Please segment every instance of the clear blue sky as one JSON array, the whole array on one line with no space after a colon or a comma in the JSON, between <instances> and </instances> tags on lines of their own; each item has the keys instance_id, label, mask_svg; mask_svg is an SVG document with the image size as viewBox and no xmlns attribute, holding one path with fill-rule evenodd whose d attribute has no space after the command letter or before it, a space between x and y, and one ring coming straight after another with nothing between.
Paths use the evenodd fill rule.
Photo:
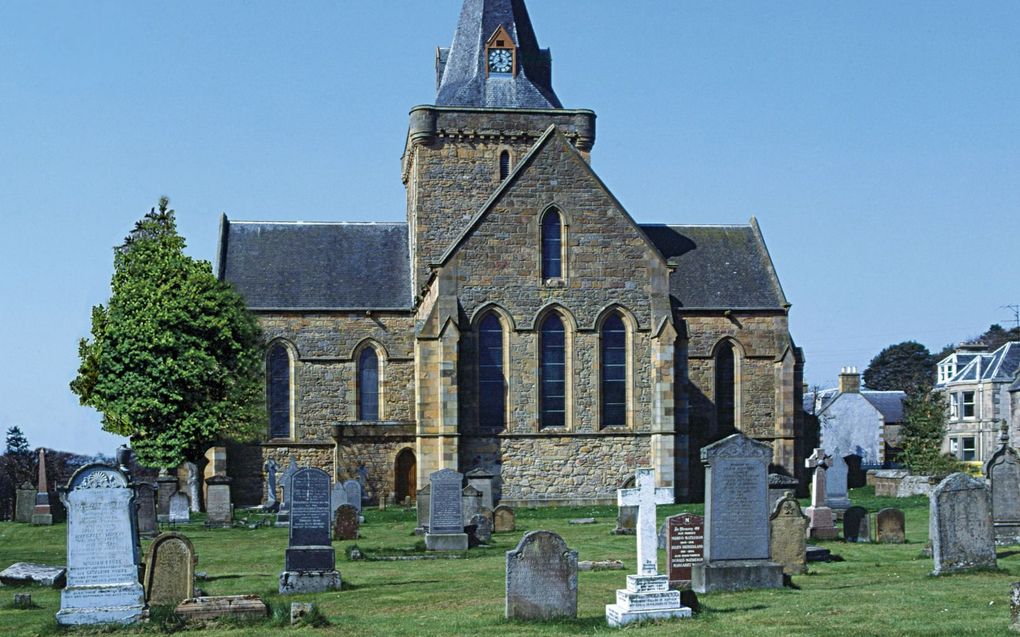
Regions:
<instances>
[{"instance_id":1,"label":"clear blue sky","mask_svg":"<svg viewBox=\"0 0 1020 637\"><path fill-rule=\"evenodd\" d=\"M793 336L806 352L808 383L832 384L842 364L863 367L885 345L914 338L933 348L979 334L992 322L1008 323L1006 304L1020 302L1020 2L732 2L532 0L529 7L541 43L554 51L554 86L567 108L593 108L600 117L593 167L640 222L743 223L757 215L791 303ZM400 164L409 107L434 100L434 47L450 45L460 0L346 2L0 3L0 361L0 426L21 425L32 444L86 452L111 452L118 440L100 431L97 413L80 407L66 385L75 375L77 339L88 332L90 307L108 298L113 248L161 194L170 196L192 255L214 260L218 215L261 220L404 220Z\"/></svg>"}]
</instances>

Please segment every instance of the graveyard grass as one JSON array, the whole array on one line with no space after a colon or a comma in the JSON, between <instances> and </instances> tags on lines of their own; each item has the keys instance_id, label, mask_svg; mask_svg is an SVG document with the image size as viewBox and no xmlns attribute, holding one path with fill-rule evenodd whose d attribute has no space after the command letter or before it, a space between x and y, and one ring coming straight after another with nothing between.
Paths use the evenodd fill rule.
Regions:
<instances>
[{"instance_id":1,"label":"graveyard grass","mask_svg":"<svg viewBox=\"0 0 1020 637\"><path fill-rule=\"evenodd\" d=\"M414 536L415 510L392 507L384 512L367 507L359 541L334 542L344 590L312 595L280 596L275 593L287 543L287 530L274 528L206 530L200 523L178 528L193 541L199 560L196 570L209 576L196 585L210 595L256 593L288 617L251 624L223 623L185 631L181 634L254 636L311 635L606 635L617 632L605 626L604 605L615 601L615 589L624 587L626 574L635 572L635 537L609 534L615 523L615 507L518 510L516 532L495 534L490 548L472 549L465 558L410 561L349 561L345 551L355 544L370 555L418 552L422 538ZM749 635L1008 635L1010 582L1020 579L1020 547L999 548L999 570L931 578L932 560L920 555L928 536L928 498L875 498L870 488L851 490L851 498L874 515L881 507L894 506L905 509L907 545L821 543L846 561L809 564L809 574L792 578L797 589L701 595L703 611L690 620L625 628L625 634L722 636ZM525 530L555 530L583 560L622 559L625 571L579 572L578 620L537 623L506 622L504 612L504 551L514 548ZM0 634L5 636L79 634L159 634L180 629L167 612L156 612L148 625L123 629L60 629L53 618L59 607L59 592L51 589L4 587L0 592ZM20 560L64 565L66 525L42 527L0 522L0 569ZM314 601L329 625L289 627L290 601ZM30 592L37 608L16 611L11 604L14 592ZM702 512L701 505L659 506L658 521L681 511ZM568 525L568 519L592 516L598 520L594 525ZM659 567L664 570L665 553L660 550Z\"/></svg>"}]
</instances>

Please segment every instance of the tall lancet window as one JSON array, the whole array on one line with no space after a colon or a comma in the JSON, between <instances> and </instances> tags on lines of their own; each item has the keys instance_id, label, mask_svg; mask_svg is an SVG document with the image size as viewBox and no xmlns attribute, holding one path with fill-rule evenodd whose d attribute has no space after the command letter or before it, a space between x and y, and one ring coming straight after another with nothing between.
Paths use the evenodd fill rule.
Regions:
<instances>
[{"instance_id":1,"label":"tall lancet window","mask_svg":"<svg viewBox=\"0 0 1020 637\"><path fill-rule=\"evenodd\" d=\"M612 313L603 323L600 336L601 346L601 404L602 426L626 425L627 398L626 385L627 364L626 366L627 335L625 326L618 313Z\"/></svg>"},{"instance_id":2,"label":"tall lancet window","mask_svg":"<svg viewBox=\"0 0 1020 637\"><path fill-rule=\"evenodd\" d=\"M555 209L549 209L542 218L542 279L549 279L562 278L562 221L559 212Z\"/></svg>"},{"instance_id":3,"label":"tall lancet window","mask_svg":"<svg viewBox=\"0 0 1020 637\"><path fill-rule=\"evenodd\" d=\"M267 390L269 421L269 437L274 438L291 438L290 416L291 402L291 387L290 356L286 346L276 342L270 349L267 358Z\"/></svg>"},{"instance_id":4,"label":"tall lancet window","mask_svg":"<svg viewBox=\"0 0 1020 637\"><path fill-rule=\"evenodd\" d=\"M478 340L479 425L488 428L501 428L505 425L506 415L506 379L504 369L504 337L502 324L495 314L490 312L483 319L479 325Z\"/></svg>"},{"instance_id":5,"label":"tall lancet window","mask_svg":"<svg viewBox=\"0 0 1020 637\"><path fill-rule=\"evenodd\" d=\"M371 346L366 346L361 352L358 358L357 380L358 384L358 419L364 421L379 421L379 366L378 357L375 351Z\"/></svg>"},{"instance_id":6,"label":"tall lancet window","mask_svg":"<svg viewBox=\"0 0 1020 637\"><path fill-rule=\"evenodd\" d=\"M540 425L544 427L565 427L566 397L566 336L563 323L559 316L552 312L543 321L540 332Z\"/></svg>"},{"instance_id":7,"label":"tall lancet window","mask_svg":"<svg viewBox=\"0 0 1020 637\"><path fill-rule=\"evenodd\" d=\"M717 433L725 434L734 430L736 421L735 414L735 384L736 380L735 369L735 358L733 345L727 341L719 345L715 359L715 393Z\"/></svg>"},{"instance_id":8,"label":"tall lancet window","mask_svg":"<svg viewBox=\"0 0 1020 637\"><path fill-rule=\"evenodd\" d=\"M499 159L499 177L500 181L504 180L508 177L511 167L511 160L509 151L505 150L501 152Z\"/></svg>"}]
</instances>

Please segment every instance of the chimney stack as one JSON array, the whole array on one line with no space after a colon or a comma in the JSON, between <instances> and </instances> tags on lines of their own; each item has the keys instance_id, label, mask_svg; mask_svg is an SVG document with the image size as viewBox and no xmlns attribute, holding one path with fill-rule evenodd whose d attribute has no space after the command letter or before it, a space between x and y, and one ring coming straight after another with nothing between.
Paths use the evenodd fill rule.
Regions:
<instances>
[{"instance_id":1,"label":"chimney stack","mask_svg":"<svg viewBox=\"0 0 1020 637\"><path fill-rule=\"evenodd\" d=\"M839 389L840 393L859 393L861 386L861 378L856 367L845 367L841 369L839 377Z\"/></svg>"}]
</instances>

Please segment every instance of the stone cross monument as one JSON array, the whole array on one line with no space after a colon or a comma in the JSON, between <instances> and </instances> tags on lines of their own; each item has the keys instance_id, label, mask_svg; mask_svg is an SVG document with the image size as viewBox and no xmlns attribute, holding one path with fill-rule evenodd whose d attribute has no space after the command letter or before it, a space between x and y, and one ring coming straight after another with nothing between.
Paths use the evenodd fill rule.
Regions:
<instances>
[{"instance_id":1,"label":"stone cross monument","mask_svg":"<svg viewBox=\"0 0 1020 637\"><path fill-rule=\"evenodd\" d=\"M826 472L829 466L829 457L825 453L824 449L816 448L810 457L805 460L806 468L815 469L812 479L811 506L807 508L805 512L809 518L808 537L814 539L835 539L837 535L833 512L826 504L827 499L826 490Z\"/></svg>"},{"instance_id":2,"label":"stone cross monument","mask_svg":"<svg viewBox=\"0 0 1020 637\"><path fill-rule=\"evenodd\" d=\"M657 564L656 504L673 504L674 497L672 488L655 488L655 476L653 468L639 468L636 472L636 488L618 490L618 506L638 506L637 531L637 574L627 576L627 589L617 589L617 603L606 605L606 618L610 626L617 627L644 620L655 619L686 618L691 616L691 609L682 605L680 592L668 590L668 575L658 575Z\"/></svg>"}]
</instances>

